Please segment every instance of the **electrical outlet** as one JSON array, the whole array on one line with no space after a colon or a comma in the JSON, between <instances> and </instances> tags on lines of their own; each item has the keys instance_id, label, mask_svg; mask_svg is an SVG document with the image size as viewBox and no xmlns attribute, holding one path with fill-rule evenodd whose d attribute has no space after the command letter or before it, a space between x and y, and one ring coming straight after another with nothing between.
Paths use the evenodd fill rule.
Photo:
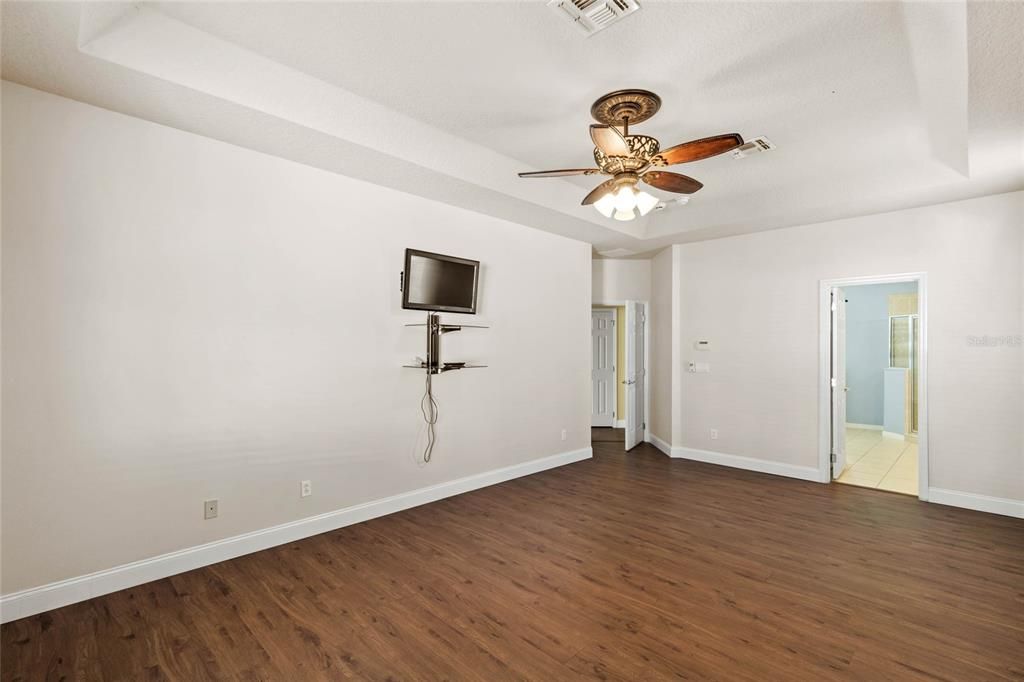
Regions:
<instances>
[{"instance_id":1,"label":"electrical outlet","mask_svg":"<svg viewBox=\"0 0 1024 682\"><path fill-rule=\"evenodd\" d=\"M311 496L312 492L311 480L305 480L301 481L300 492L301 497L306 497Z\"/></svg>"},{"instance_id":2,"label":"electrical outlet","mask_svg":"<svg viewBox=\"0 0 1024 682\"><path fill-rule=\"evenodd\" d=\"M212 500L206 500L204 503L204 519L208 520L218 517L218 502L217 498Z\"/></svg>"},{"instance_id":3,"label":"electrical outlet","mask_svg":"<svg viewBox=\"0 0 1024 682\"><path fill-rule=\"evenodd\" d=\"M710 430L710 438L713 440L717 440L719 436L718 430L713 428L711 429Z\"/></svg>"},{"instance_id":4,"label":"electrical outlet","mask_svg":"<svg viewBox=\"0 0 1024 682\"><path fill-rule=\"evenodd\" d=\"M567 437L567 430L562 428L561 433L561 439L562 441L566 441Z\"/></svg>"}]
</instances>

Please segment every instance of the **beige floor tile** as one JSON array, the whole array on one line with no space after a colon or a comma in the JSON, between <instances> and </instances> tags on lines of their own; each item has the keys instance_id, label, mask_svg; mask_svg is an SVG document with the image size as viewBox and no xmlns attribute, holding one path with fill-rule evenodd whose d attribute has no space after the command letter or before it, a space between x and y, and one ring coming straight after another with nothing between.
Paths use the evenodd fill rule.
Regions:
<instances>
[{"instance_id":1,"label":"beige floor tile","mask_svg":"<svg viewBox=\"0 0 1024 682\"><path fill-rule=\"evenodd\" d=\"M847 428L847 458L846 469L836 481L847 484L876 488L917 496L918 449L917 444L894 438L885 438L879 431Z\"/></svg>"},{"instance_id":2,"label":"beige floor tile","mask_svg":"<svg viewBox=\"0 0 1024 682\"><path fill-rule=\"evenodd\" d=\"M918 461L916 456L908 455L905 452L893 465L889 473L894 476L899 477L916 478L918 470Z\"/></svg>"},{"instance_id":3,"label":"beige floor tile","mask_svg":"<svg viewBox=\"0 0 1024 682\"><path fill-rule=\"evenodd\" d=\"M843 473L837 480L842 483L871 487L877 487L883 478L883 474L878 474L859 472L848 470Z\"/></svg>"},{"instance_id":4,"label":"beige floor tile","mask_svg":"<svg viewBox=\"0 0 1024 682\"><path fill-rule=\"evenodd\" d=\"M851 467L854 471L866 473L875 473L883 475L890 471L899 458L898 454L879 452L872 450L867 453Z\"/></svg>"},{"instance_id":5,"label":"beige floor tile","mask_svg":"<svg viewBox=\"0 0 1024 682\"><path fill-rule=\"evenodd\" d=\"M861 458L873 447L874 443L866 440L847 442L847 462L851 463L855 462Z\"/></svg>"},{"instance_id":6,"label":"beige floor tile","mask_svg":"<svg viewBox=\"0 0 1024 682\"><path fill-rule=\"evenodd\" d=\"M899 455L906 449L907 445L906 441L888 438L882 438L869 452Z\"/></svg>"},{"instance_id":7,"label":"beige floor tile","mask_svg":"<svg viewBox=\"0 0 1024 682\"><path fill-rule=\"evenodd\" d=\"M912 479L887 476L878 484L877 488L880 489L912 495L918 495L918 483L916 479Z\"/></svg>"}]
</instances>

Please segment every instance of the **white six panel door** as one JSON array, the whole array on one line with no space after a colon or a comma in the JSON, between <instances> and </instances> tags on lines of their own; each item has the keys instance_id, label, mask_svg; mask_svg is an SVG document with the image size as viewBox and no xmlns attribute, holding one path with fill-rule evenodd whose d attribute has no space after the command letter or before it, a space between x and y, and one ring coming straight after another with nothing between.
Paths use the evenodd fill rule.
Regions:
<instances>
[{"instance_id":1,"label":"white six panel door","mask_svg":"<svg viewBox=\"0 0 1024 682\"><path fill-rule=\"evenodd\" d=\"M592 314L592 383L593 389L592 426L614 426L616 405L615 360L615 309L593 309Z\"/></svg>"}]
</instances>

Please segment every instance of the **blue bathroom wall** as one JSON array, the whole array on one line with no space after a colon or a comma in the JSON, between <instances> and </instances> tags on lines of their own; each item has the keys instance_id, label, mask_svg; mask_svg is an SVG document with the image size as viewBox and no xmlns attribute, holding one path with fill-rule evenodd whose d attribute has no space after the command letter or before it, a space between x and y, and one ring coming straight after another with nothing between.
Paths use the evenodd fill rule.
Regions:
<instances>
[{"instance_id":1,"label":"blue bathroom wall","mask_svg":"<svg viewBox=\"0 0 1024 682\"><path fill-rule=\"evenodd\" d=\"M889 365L888 346L888 298L889 294L917 292L917 282L854 286L843 289L847 304L847 373L847 423L883 425L883 408L884 374Z\"/></svg>"}]
</instances>

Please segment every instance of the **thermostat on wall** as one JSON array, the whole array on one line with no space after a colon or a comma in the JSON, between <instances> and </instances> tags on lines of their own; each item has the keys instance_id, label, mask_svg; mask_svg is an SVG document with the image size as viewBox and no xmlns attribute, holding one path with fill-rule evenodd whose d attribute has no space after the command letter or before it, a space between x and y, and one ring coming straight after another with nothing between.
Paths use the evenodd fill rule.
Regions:
<instances>
[{"instance_id":1,"label":"thermostat on wall","mask_svg":"<svg viewBox=\"0 0 1024 682\"><path fill-rule=\"evenodd\" d=\"M694 346L695 350L702 351L708 351L712 349L712 345L710 341L706 340L699 340L694 342Z\"/></svg>"}]
</instances>

